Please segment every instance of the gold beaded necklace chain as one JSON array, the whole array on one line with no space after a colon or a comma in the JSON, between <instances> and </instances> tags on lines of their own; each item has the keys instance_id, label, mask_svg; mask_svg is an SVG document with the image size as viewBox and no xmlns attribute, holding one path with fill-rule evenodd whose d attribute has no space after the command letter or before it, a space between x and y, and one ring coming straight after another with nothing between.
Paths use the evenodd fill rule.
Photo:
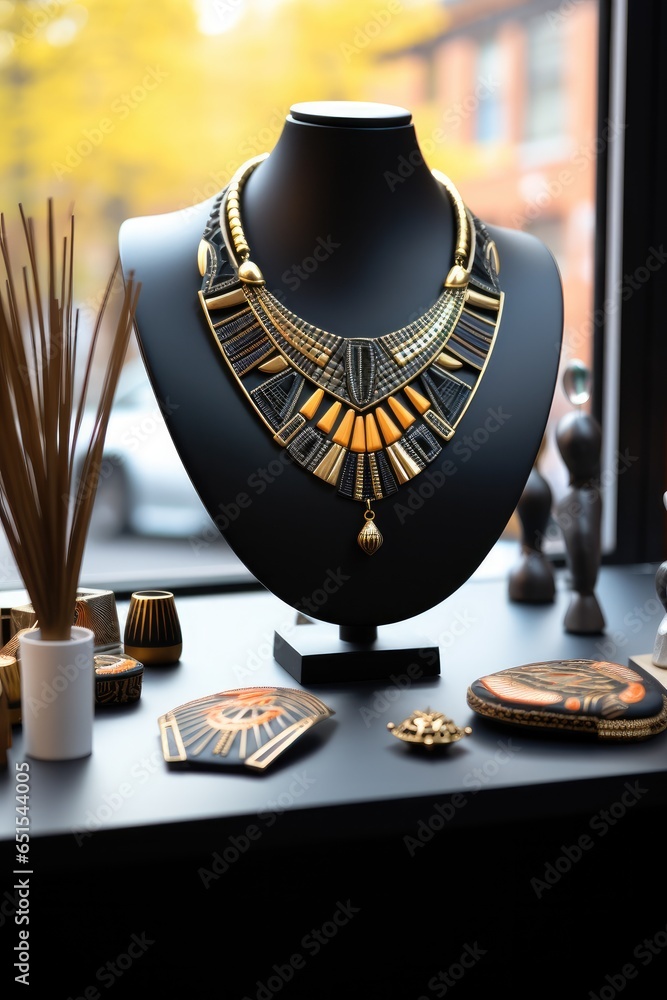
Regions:
<instances>
[{"instance_id":1,"label":"gold beaded necklace chain","mask_svg":"<svg viewBox=\"0 0 667 1000\"><path fill-rule=\"evenodd\" d=\"M484 224L467 209L451 180L439 171L431 171L451 201L456 221L454 260L433 305L410 324L376 338L346 338L310 324L288 309L267 286L260 268L252 258L242 219L242 192L247 179L268 154L261 154L244 164L217 197L199 246L198 262L203 281L199 297L207 322L228 366L258 416L293 460L342 495L365 504L364 523L356 539L365 554L375 554L383 543L371 503L391 495L434 461L454 434L486 370L500 324L504 295L499 286L499 253Z\"/></svg>"}]
</instances>

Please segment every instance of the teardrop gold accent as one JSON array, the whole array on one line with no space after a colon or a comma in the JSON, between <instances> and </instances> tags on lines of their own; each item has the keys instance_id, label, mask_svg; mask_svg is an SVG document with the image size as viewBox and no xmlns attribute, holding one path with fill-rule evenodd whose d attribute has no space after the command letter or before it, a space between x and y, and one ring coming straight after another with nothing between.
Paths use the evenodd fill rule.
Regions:
<instances>
[{"instance_id":1,"label":"teardrop gold accent","mask_svg":"<svg viewBox=\"0 0 667 1000\"><path fill-rule=\"evenodd\" d=\"M464 288L467 286L469 279L469 274L464 267L459 264L455 264L450 270L444 283L444 287L453 289L458 288Z\"/></svg>"},{"instance_id":2,"label":"teardrop gold accent","mask_svg":"<svg viewBox=\"0 0 667 1000\"><path fill-rule=\"evenodd\" d=\"M365 418L366 443L368 452L374 452L382 449L382 443L376 422L372 414L368 413Z\"/></svg>"},{"instance_id":3,"label":"teardrop gold accent","mask_svg":"<svg viewBox=\"0 0 667 1000\"><path fill-rule=\"evenodd\" d=\"M350 449L354 453L362 453L366 451L366 440L364 426L364 418L358 415L355 419Z\"/></svg>"},{"instance_id":4,"label":"teardrop gold accent","mask_svg":"<svg viewBox=\"0 0 667 1000\"><path fill-rule=\"evenodd\" d=\"M238 267L238 276L239 280L247 284L254 285L261 285L265 284L265 280L258 266L250 260L246 260Z\"/></svg>"},{"instance_id":5,"label":"teardrop gold accent","mask_svg":"<svg viewBox=\"0 0 667 1000\"><path fill-rule=\"evenodd\" d=\"M304 415L308 419L312 419L317 411L324 396L324 389L318 388L309 398L300 409L300 413Z\"/></svg>"},{"instance_id":6,"label":"teardrop gold accent","mask_svg":"<svg viewBox=\"0 0 667 1000\"><path fill-rule=\"evenodd\" d=\"M202 239L199 244L197 256L198 264L198 268L201 276L205 276L208 264L208 252L209 246L206 240Z\"/></svg>"},{"instance_id":7,"label":"teardrop gold accent","mask_svg":"<svg viewBox=\"0 0 667 1000\"><path fill-rule=\"evenodd\" d=\"M455 370L462 367L462 362L445 352L441 352L436 359L436 364L444 368Z\"/></svg>"},{"instance_id":8,"label":"teardrop gold accent","mask_svg":"<svg viewBox=\"0 0 667 1000\"><path fill-rule=\"evenodd\" d=\"M385 441L387 445L397 442L402 437L402 433L396 425L381 407L377 407L375 414L376 419Z\"/></svg>"},{"instance_id":9,"label":"teardrop gold accent","mask_svg":"<svg viewBox=\"0 0 667 1000\"><path fill-rule=\"evenodd\" d=\"M391 409L403 428L406 429L416 420L415 416L409 412L405 406L403 406L397 398L393 396L388 396L387 401Z\"/></svg>"},{"instance_id":10,"label":"teardrop gold accent","mask_svg":"<svg viewBox=\"0 0 667 1000\"><path fill-rule=\"evenodd\" d=\"M348 446L352 435L355 416L354 410L350 408L347 411L333 437L334 442L344 447Z\"/></svg>"},{"instance_id":11,"label":"teardrop gold accent","mask_svg":"<svg viewBox=\"0 0 667 1000\"><path fill-rule=\"evenodd\" d=\"M375 514L370 508L370 501L368 501L368 508L364 513L365 523L358 535L357 540L359 545L364 552L369 555L373 555L380 548L383 543L383 537L381 533L374 523Z\"/></svg>"},{"instance_id":12,"label":"teardrop gold accent","mask_svg":"<svg viewBox=\"0 0 667 1000\"><path fill-rule=\"evenodd\" d=\"M410 385L404 387L404 392L420 414L423 414L432 408L432 403Z\"/></svg>"},{"instance_id":13,"label":"teardrop gold accent","mask_svg":"<svg viewBox=\"0 0 667 1000\"><path fill-rule=\"evenodd\" d=\"M289 363L287 361L281 354L270 359L258 367L258 370L264 373L275 374L283 371L289 367Z\"/></svg>"},{"instance_id":14,"label":"teardrop gold accent","mask_svg":"<svg viewBox=\"0 0 667 1000\"><path fill-rule=\"evenodd\" d=\"M319 429L328 434L332 429L337 419L342 406L341 401L336 401L330 407L316 425Z\"/></svg>"}]
</instances>

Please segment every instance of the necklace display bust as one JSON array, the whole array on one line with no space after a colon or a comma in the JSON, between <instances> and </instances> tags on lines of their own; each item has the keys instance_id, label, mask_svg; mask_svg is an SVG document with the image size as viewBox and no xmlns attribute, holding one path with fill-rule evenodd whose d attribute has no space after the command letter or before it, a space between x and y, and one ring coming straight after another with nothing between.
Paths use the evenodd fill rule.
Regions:
<instances>
[{"instance_id":1,"label":"necklace display bust","mask_svg":"<svg viewBox=\"0 0 667 1000\"><path fill-rule=\"evenodd\" d=\"M504 302L491 357L451 440L438 439L442 450L425 468L372 505L384 541L371 557L356 543L365 508L298 464L262 424L222 354L199 298L203 275L199 244L220 204L215 196L189 210L126 220L119 234L122 268L142 284L136 319L139 346L157 399L170 402L167 423L180 457L206 509L238 557L262 585L287 604L321 622L369 634L379 626L406 621L447 599L473 574L502 533L515 508L540 447L556 383L563 322L562 288L555 260L544 244L526 233L486 225L486 232L495 247ZM247 178L240 195L243 233L267 289L298 320L341 338L375 339L410 325L435 304L456 257L457 209L422 156L410 111L392 106L318 102L293 105L275 146Z\"/></svg>"}]
</instances>

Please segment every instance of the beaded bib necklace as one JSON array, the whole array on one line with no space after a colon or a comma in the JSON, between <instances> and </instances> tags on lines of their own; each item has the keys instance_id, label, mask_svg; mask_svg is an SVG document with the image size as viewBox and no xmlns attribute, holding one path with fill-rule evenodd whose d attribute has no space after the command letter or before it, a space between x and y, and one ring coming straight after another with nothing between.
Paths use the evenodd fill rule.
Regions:
<instances>
[{"instance_id":1,"label":"beaded bib necklace","mask_svg":"<svg viewBox=\"0 0 667 1000\"><path fill-rule=\"evenodd\" d=\"M500 324L504 295L499 286L499 254L483 223L467 209L452 182L438 170L431 171L451 200L457 227L453 264L433 305L409 325L375 338L346 338L320 329L293 314L267 286L259 267L252 259L242 222L241 197L245 181L268 154L261 154L243 165L217 197L199 245L198 266L203 279L199 297L208 325L232 374L259 418L293 461L338 491L338 495L365 503L364 523L356 539L364 552L372 556L383 542L371 503L393 494L433 462L454 434L486 370Z\"/></svg>"}]
</instances>

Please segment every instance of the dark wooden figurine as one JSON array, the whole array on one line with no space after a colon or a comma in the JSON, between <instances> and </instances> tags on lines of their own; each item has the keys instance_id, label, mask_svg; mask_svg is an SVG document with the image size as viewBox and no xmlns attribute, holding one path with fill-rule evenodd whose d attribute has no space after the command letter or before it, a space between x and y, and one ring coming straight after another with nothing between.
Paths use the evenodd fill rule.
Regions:
<instances>
[{"instance_id":1,"label":"dark wooden figurine","mask_svg":"<svg viewBox=\"0 0 667 1000\"><path fill-rule=\"evenodd\" d=\"M600 481L601 427L590 414L576 410L564 415L559 421L556 432L557 445L569 472L569 490L556 505L556 518L564 539L573 595L564 620L565 631L577 634L595 634L604 631L605 619L595 594L595 588L601 562L601 519L602 509Z\"/></svg>"},{"instance_id":2,"label":"dark wooden figurine","mask_svg":"<svg viewBox=\"0 0 667 1000\"><path fill-rule=\"evenodd\" d=\"M509 576L509 597L511 601L540 604L553 602L555 595L555 579L552 563L541 549L548 526L553 501L552 490L536 464L532 469L517 507L517 513L521 526L521 547L519 560L511 570Z\"/></svg>"}]
</instances>

